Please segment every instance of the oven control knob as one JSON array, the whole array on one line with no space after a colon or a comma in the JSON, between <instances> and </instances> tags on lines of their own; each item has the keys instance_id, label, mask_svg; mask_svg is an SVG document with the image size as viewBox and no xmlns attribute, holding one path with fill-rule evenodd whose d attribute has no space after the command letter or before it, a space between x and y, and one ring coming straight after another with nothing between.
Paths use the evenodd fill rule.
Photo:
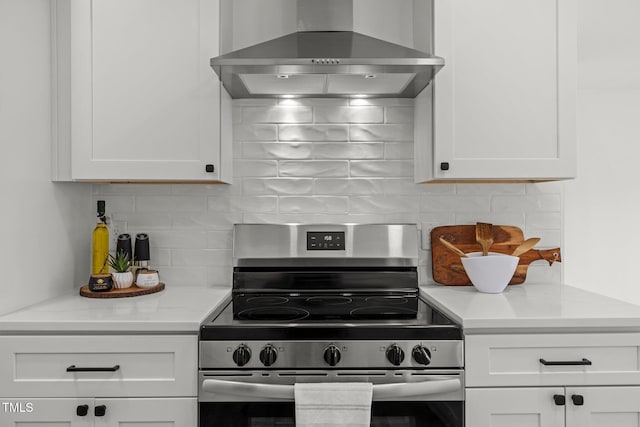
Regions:
<instances>
[{"instance_id":1,"label":"oven control knob","mask_svg":"<svg viewBox=\"0 0 640 427\"><path fill-rule=\"evenodd\" d=\"M251 357L251 353L250 348L244 344L240 344L233 353L232 357L237 366L241 367L247 364Z\"/></svg>"},{"instance_id":2,"label":"oven control knob","mask_svg":"<svg viewBox=\"0 0 640 427\"><path fill-rule=\"evenodd\" d=\"M431 353L425 346L421 345L416 345L413 349L412 354L414 359L418 364L425 365L429 365L431 361Z\"/></svg>"},{"instance_id":3,"label":"oven control knob","mask_svg":"<svg viewBox=\"0 0 640 427\"><path fill-rule=\"evenodd\" d=\"M341 355L340 351L337 346L333 345L330 345L325 349L324 354L324 359L327 364L331 366L336 366L340 360L341 359Z\"/></svg>"},{"instance_id":4,"label":"oven control knob","mask_svg":"<svg viewBox=\"0 0 640 427\"><path fill-rule=\"evenodd\" d=\"M277 359L277 351L275 347L271 344L267 344L260 352L259 357L261 362L267 367L273 365Z\"/></svg>"},{"instance_id":5,"label":"oven control knob","mask_svg":"<svg viewBox=\"0 0 640 427\"><path fill-rule=\"evenodd\" d=\"M394 345L389 346L386 352L386 356L388 361L395 366L399 366L403 361L405 357L404 352L401 347L396 344L392 344Z\"/></svg>"}]
</instances>

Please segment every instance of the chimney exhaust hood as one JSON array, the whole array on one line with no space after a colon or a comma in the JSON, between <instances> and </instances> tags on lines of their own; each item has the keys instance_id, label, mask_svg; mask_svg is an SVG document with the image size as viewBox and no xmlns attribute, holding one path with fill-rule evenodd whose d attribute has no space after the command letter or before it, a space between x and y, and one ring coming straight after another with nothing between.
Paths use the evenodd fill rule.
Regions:
<instances>
[{"instance_id":1,"label":"chimney exhaust hood","mask_svg":"<svg viewBox=\"0 0 640 427\"><path fill-rule=\"evenodd\" d=\"M352 28L353 14L352 0L298 0L298 28L303 30L210 59L211 66L232 98L237 98L370 97L414 98L427 86L439 69L444 66L444 59L417 50L344 29Z\"/></svg>"}]
</instances>

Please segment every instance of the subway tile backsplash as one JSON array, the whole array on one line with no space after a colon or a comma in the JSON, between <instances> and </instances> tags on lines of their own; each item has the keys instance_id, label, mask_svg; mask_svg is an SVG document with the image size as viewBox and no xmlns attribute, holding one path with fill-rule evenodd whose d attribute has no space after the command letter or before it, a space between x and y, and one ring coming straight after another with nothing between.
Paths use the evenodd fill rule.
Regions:
<instances>
[{"instance_id":1,"label":"subway tile backsplash","mask_svg":"<svg viewBox=\"0 0 640 427\"><path fill-rule=\"evenodd\" d=\"M156 185L94 184L94 199L104 199L118 232L149 232L152 249L152 262L169 286L231 286L232 227L234 223L329 222L416 222L422 230L420 271L421 283L432 283L428 232L435 226L453 224L472 224L479 221L520 226L527 237L542 236L540 247L560 246L562 222L562 186L558 183L522 184L413 184L413 101L404 99L361 100L331 99L305 99L301 100L235 100L233 110L234 140L234 185ZM529 267L527 281L561 281L561 266L538 262Z\"/></svg>"}]
</instances>

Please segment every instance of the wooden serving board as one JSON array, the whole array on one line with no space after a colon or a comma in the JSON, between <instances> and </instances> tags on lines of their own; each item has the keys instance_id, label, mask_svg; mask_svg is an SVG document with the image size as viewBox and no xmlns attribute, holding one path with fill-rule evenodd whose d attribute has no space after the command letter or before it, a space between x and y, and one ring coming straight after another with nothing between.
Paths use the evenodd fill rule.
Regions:
<instances>
[{"instance_id":1,"label":"wooden serving board","mask_svg":"<svg viewBox=\"0 0 640 427\"><path fill-rule=\"evenodd\" d=\"M122 298L150 294L162 291L165 287L165 283L161 282L157 285L149 288L143 288L132 285L131 287L122 289L113 288L112 290L104 292L94 292L89 289L88 285L85 285L80 288L80 295L85 297L106 299L111 298Z\"/></svg>"},{"instance_id":2,"label":"wooden serving board","mask_svg":"<svg viewBox=\"0 0 640 427\"><path fill-rule=\"evenodd\" d=\"M476 242L475 225L456 225L436 227L430 233L432 256L432 273L434 281L443 285L472 285L465 272L459 256L452 252L441 243L438 238L442 237L466 253L481 251L480 245ZM493 234L494 242L490 249L491 252L511 254L518 245L524 241L524 234L519 227L513 226L493 225ZM513 277L509 284L522 284L525 280L529 264L539 260L545 260L551 265L555 262L561 262L560 248L538 250L531 249L520 256L520 260Z\"/></svg>"}]
</instances>

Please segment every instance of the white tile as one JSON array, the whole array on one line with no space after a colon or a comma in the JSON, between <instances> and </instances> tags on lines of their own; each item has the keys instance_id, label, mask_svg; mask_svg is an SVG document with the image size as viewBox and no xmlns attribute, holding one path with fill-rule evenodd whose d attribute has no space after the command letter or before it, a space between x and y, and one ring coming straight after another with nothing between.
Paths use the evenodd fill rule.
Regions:
<instances>
[{"instance_id":1,"label":"white tile","mask_svg":"<svg viewBox=\"0 0 640 427\"><path fill-rule=\"evenodd\" d=\"M202 266L172 266L170 267L164 267L158 271L161 279L169 287L206 286L207 276L206 267Z\"/></svg>"},{"instance_id":2,"label":"white tile","mask_svg":"<svg viewBox=\"0 0 640 427\"><path fill-rule=\"evenodd\" d=\"M313 119L312 108L307 106L289 106L277 105L279 106L261 107L244 107L242 113L243 113L242 120L244 124L267 123L310 123Z\"/></svg>"},{"instance_id":3,"label":"white tile","mask_svg":"<svg viewBox=\"0 0 640 427\"><path fill-rule=\"evenodd\" d=\"M528 195L545 194L562 194L564 187L564 182L560 181L556 182L547 182L531 184L526 184L526 192Z\"/></svg>"},{"instance_id":4,"label":"white tile","mask_svg":"<svg viewBox=\"0 0 640 427\"><path fill-rule=\"evenodd\" d=\"M121 196L142 194L153 195L165 195L170 193L170 186L165 184L94 184L93 186L95 195ZM97 199L101 199L98 196Z\"/></svg>"},{"instance_id":5,"label":"white tile","mask_svg":"<svg viewBox=\"0 0 640 427\"><path fill-rule=\"evenodd\" d=\"M174 214L172 217L172 228L180 230L186 229L207 230L227 230L232 228L235 223L242 222L242 213L234 212L204 212L197 214Z\"/></svg>"},{"instance_id":6,"label":"white tile","mask_svg":"<svg viewBox=\"0 0 640 427\"><path fill-rule=\"evenodd\" d=\"M179 266L227 266L230 270L232 266L231 250L220 250L198 249L172 249L171 254L173 264Z\"/></svg>"},{"instance_id":7,"label":"white tile","mask_svg":"<svg viewBox=\"0 0 640 427\"><path fill-rule=\"evenodd\" d=\"M266 143L262 142L258 143L246 142L242 144L242 158L247 159L310 159L312 156L312 143L306 142L282 142Z\"/></svg>"},{"instance_id":8,"label":"white tile","mask_svg":"<svg viewBox=\"0 0 640 427\"><path fill-rule=\"evenodd\" d=\"M407 178L384 178L384 192L391 195L396 194L454 194L455 188L453 184L416 184L412 176Z\"/></svg>"},{"instance_id":9,"label":"white tile","mask_svg":"<svg viewBox=\"0 0 640 427\"><path fill-rule=\"evenodd\" d=\"M242 124L233 126L233 141L277 141L277 125L271 124Z\"/></svg>"},{"instance_id":10,"label":"white tile","mask_svg":"<svg viewBox=\"0 0 640 427\"><path fill-rule=\"evenodd\" d=\"M174 195L170 196L136 196L136 212L148 212L152 213L165 212L200 212L204 210L206 206L206 198L202 196L185 196Z\"/></svg>"},{"instance_id":11,"label":"white tile","mask_svg":"<svg viewBox=\"0 0 640 427\"><path fill-rule=\"evenodd\" d=\"M171 227L171 214L167 213L161 213L157 214L153 213L128 213L118 212L113 215L114 220L126 222L126 230L133 228L145 228L149 230L156 229L166 229Z\"/></svg>"},{"instance_id":12,"label":"white tile","mask_svg":"<svg viewBox=\"0 0 640 427\"><path fill-rule=\"evenodd\" d=\"M314 180L313 189L314 194L323 195L321 194L332 195L364 195L381 194L384 192L383 185L383 180L379 178L365 179L367 178L323 178Z\"/></svg>"},{"instance_id":13,"label":"white tile","mask_svg":"<svg viewBox=\"0 0 640 427\"><path fill-rule=\"evenodd\" d=\"M232 197L208 197L208 210L214 212L277 212L277 196L234 196Z\"/></svg>"},{"instance_id":14,"label":"white tile","mask_svg":"<svg viewBox=\"0 0 640 427\"><path fill-rule=\"evenodd\" d=\"M222 267L216 266L206 266L207 281L206 282L207 286L220 286L227 287L231 290L232 282L232 269L226 266Z\"/></svg>"},{"instance_id":15,"label":"white tile","mask_svg":"<svg viewBox=\"0 0 640 427\"><path fill-rule=\"evenodd\" d=\"M208 231L206 234L207 246L206 244L207 249L232 249L232 241L233 233L231 229L227 230L213 231Z\"/></svg>"},{"instance_id":16,"label":"white tile","mask_svg":"<svg viewBox=\"0 0 640 427\"><path fill-rule=\"evenodd\" d=\"M384 118L383 109L382 107L372 106L348 106L343 107L329 106L319 106L314 108L314 121L317 123L383 123Z\"/></svg>"},{"instance_id":17,"label":"white tile","mask_svg":"<svg viewBox=\"0 0 640 427\"><path fill-rule=\"evenodd\" d=\"M207 248L206 232L202 230L167 230L163 231L149 232L149 239L150 245L159 248L179 248L202 249Z\"/></svg>"},{"instance_id":18,"label":"white tile","mask_svg":"<svg viewBox=\"0 0 640 427\"><path fill-rule=\"evenodd\" d=\"M412 106L408 107L390 107L392 106L384 108L385 114L385 123L413 124L414 120L414 109Z\"/></svg>"},{"instance_id":19,"label":"white tile","mask_svg":"<svg viewBox=\"0 0 640 427\"><path fill-rule=\"evenodd\" d=\"M316 159L343 159L347 160L354 159L384 159L384 143L354 143L342 142L340 143L313 143L313 150L312 157Z\"/></svg>"},{"instance_id":20,"label":"white tile","mask_svg":"<svg viewBox=\"0 0 640 427\"><path fill-rule=\"evenodd\" d=\"M154 268L161 268L165 266L171 266L171 254L170 249L164 248L160 248L150 247L150 253L151 263Z\"/></svg>"},{"instance_id":21,"label":"white tile","mask_svg":"<svg viewBox=\"0 0 640 427\"><path fill-rule=\"evenodd\" d=\"M320 196L313 196L309 197L299 196L282 196L279 201L279 209L280 213L309 213L313 214L322 213L346 213L348 210L348 198L344 197Z\"/></svg>"},{"instance_id":22,"label":"white tile","mask_svg":"<svg viewBox=\"0 0 640 427\"><path fill-rule=\"evenodd\" d=\"M413 141L413 126L406 124L355 124L350 126L350 141Z\"/></svg>"},{"instance_id":23,"label":"white tile","mask_svg":"<svg viewBox=\"0 0 640 427\"><path fill-rule=\"evenodd\" d=\"M414 158L414 147L413 143L407 142L390 142L384 144L384 159L403 159L410 160Z\"/></svg>"},{"instance_id":24,"label":"white tile","mask_svg":"<svg viewBox=\"0 0 640 427\"><path fill-rule=\"evenodd\" d=\"M469 195L490 194L497 195L506 194L525 195L525 184L517 183L507 183L503 184L499 183L483 184L466 184L456 184L456 193L462 195Z\"/></svg>"},{"instance_id":25,"label":"white tile","mask_svg":"<svg viewBox=\"0 0 640 427\"><path fill-rule=\"evenodd\" d=\"M254 178L246 178L243 183L244 191L244 195L280 194L287 195L298 195L311 194L313 187L313 180L310 178L262 178L258 179Z\"/></svg>"},{"instance_id":26,"label":"white tile","mask_svg":"<svg viewBox=\"0 0 640 427\"><path fill-rule=\"evenodd\" d=\"M175 184L171 185L171 194L176 195L229 195L233 194L235 190L233 185L225 184L219 183L221 184Z\"/></svg>"},{"instance_id":27,"label":"white tile","mask_svg":"<svg viewBox=\"0 0 640 427\"><path fill-rule=\"evenodd\" d=\"M527 229L560 229L562 224L562 215L558 212L544 212L542 213L526 213L525 215L526 225Z\"/></svg>"},{"instance_id":28,"label":"white tile","mask_svg":"<svg viewBox=\"0 0 640 427\"><path fill-rule=\"evenodd\" d=\"M279 161L279 175L285 177L346 177L348 172L348 161L317 161Z\"/></svg>"},{"instance_id":29,"label":"white tile","mask_svg":"<svg viewBox=\"0 0 640 427\"><path fill-rule=\"evenodd\" d=\"M466 211L479 212L489 212L491 207L491 196L468 196L464 197L440 195L427 195L421 197L420 212L462 212Z\"/></svg>"},{"instance_id":30,"label":"white tile","mask_svg":"<svg viewBox=\"0 0 640 427\"><path fill-rule=\"evenodd\" d=\"M543 194L544 195L528 196L492 196L491 210L495 212L512 212L516 211L521 212L560 212L561 208L561 196L553 194L549 195Z\"/></svg>"},{"instance_id":31,"label":"white tile","mask_svg":"<svg viewBox=\"0 0 640 427\"><path fill-rule=\"evenodd\" d=\"M417 213L419 205L419 199L411 196L354 196L350 198L350 213L374 213L385 214L401 212L415 212Z\"/></svg>"},{"instance_id":32,"label":"white tile","mask_svg":"<svg viewBox=\"0 0 640 427\"><path fill-rule=\"evenodd\" d=\"M268 177L273 177L277 176L278 170L277 161L273 160L233 160L233 172L235 177L257 177L261 176Z\"/></svg>"},{"instance_id":33,"label":"white tile","mask_svg":"<svg viewBox=\"0 0 640 427\"><path fill-rule=\"evenodd\" d=\"M281 141L348 141L348 125L334 125L314 124L312 125L278 125L279 139Z\"/></svg>"},{"instance_id":34,"label":"white tile","mask_svg":"<svg viewBox=\"0 0 640 427\"><path fill-rule=\"evenodd\" d=\"M355 160L349 162L350 175L356 177L368 176L389 177L412 177L414 170L413 163L412 161L390 160L383 160L363 161Z\"/></svg>"}]
</instances>

